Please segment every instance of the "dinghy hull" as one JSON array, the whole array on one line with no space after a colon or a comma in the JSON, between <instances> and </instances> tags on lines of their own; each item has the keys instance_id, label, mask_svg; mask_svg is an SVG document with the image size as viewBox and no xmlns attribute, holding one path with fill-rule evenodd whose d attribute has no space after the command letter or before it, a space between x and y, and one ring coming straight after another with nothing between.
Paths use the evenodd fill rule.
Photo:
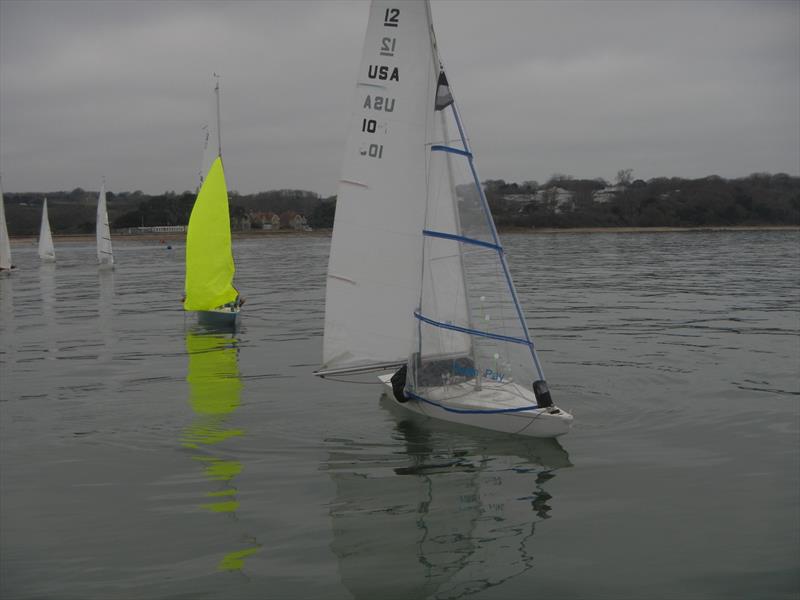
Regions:
<instances>
[{"instance_id":1,"label":"dinghy hull","mask_svg":"<svg viewBox=\"0 0 800 600\"><path fill-rule=\"evenodd\" d=\"M567 433L571 428L573 416L565 411L556 407L542 408L535 408L513 412L496 412L471 410L418 397L403 403L393 400L399 407L414 413L463 425L467 425L489 430L523 436L541 438L555 438ZM382 375L378 378L391 389L391 375Z\"/></svg>"},{"instance_id":2,"label":"dinghy hull","mask_svg":"<svg viewBox=\"0 0 800 600\"><path fill-rule=\"evenodd\" d=\"M201 311L197 311L198 319L198 324L209 327L233 327L238 324L239 310L223 310Z\"/></svg>"}]
</instances>

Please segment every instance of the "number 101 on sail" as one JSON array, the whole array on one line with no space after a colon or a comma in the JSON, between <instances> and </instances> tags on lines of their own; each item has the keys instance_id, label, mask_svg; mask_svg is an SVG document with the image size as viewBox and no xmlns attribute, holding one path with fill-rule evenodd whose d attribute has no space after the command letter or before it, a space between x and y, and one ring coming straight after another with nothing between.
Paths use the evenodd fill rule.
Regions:
<instances>
[{"instance_id":1,"label":"number 101 on sail","mask_svg":"<svg viewBox=\"0 0 800 600\"><path fill-rule=\"evenodd\" d=\"M363 146L359 151L362 156L367 156L377 158L382 158L383 150L383 144L370 144L367 149L363 149Z\"/></svg>"}]
</instances>

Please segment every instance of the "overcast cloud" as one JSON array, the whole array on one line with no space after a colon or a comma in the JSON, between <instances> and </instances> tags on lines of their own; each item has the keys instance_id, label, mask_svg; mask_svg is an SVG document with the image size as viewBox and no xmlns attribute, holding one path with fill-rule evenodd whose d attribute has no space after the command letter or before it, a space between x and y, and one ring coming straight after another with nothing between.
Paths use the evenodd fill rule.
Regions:
<instances>
[{"instance_id":1,"label":"overcast cloud","mask_svg":"<svg viewBox=\"0 0 800 600\"><path fill-rule=\"evenodd\" d=\"M0 164L4 191L47 191L78 188L96 189L102 175L112 191L141 190L150 193L194 189L202 154L202 125L211 117L213 72L221 73L223 149L230 188L245 193L282 188L308 189L324 195L335 194L368 9L364 1L167 2L0 0ZM441 55L468 131L482 178L545 182L553 173L612 180L619 169L633 168L635 177L741 177L757 171L800 173L800 1L784 1L500 2L433 0L432 9Z\"/></svg>"}]
</instances>

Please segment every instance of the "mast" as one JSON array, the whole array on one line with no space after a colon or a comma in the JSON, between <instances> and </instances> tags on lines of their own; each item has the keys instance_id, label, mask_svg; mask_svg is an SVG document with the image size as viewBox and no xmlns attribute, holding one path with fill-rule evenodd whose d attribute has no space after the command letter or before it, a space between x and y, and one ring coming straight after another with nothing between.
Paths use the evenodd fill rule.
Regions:
<instances>
[{"instance_id":1,"label":"mast","mask_svg":"<svg viewBox=\"0 0 800 600\"><path fill-rule=\"evenodd\" d=\"M219 75L215 73L213 75L216 79L215 91L216 101L216 112L217 126L218 148L218 156L222 157L221 142L221 125L220 96Z\"/></svg>"}]
</instances>

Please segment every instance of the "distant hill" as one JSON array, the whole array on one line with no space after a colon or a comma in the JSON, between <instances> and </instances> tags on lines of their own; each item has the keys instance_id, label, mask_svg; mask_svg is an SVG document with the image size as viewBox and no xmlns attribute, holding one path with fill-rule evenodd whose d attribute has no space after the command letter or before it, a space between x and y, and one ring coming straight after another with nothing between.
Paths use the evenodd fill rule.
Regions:
<instances>
[{"instance_id":1,"label":"distant hill","mask_svg":"<svg viewBox=\"0 0 800 600\"><path fill-rule=\"evenodd\" d=\"M62 191L43 193L4 193L5 212L10 235L29 235L38 234L41 218L41 209L44 198L48 199L48 210L50 223L54 234L94 232L95 228L97 202L99 191L91 191L77 188L69 192ZM110 221L135 208L146 196L140 192L119 194L107 193L107 205Z\"/></svg>"},{"instance_id":2,"label":"distant hill","mask_svg":"<svg viewBox=\"0 0 800 600\"><path fill-rule=\"evenodd\" d=\"M88 233L94 231L97 200L99 192L77 188L69 192L64 191L43 193L4 193L6 215L10 235L38 235L40 223L42 202L47 197L50 222L54 234ZM194 192L186 191L180 194L172 192L154 196L138 192L107 193L107 206L112 229L144 226L167 225L187 225L196 196ZM232 190L230 194L231 217L234 229L249 226L249 214L272 212L278 214L293 212L305 216L311 228L332 228L335 198L323 199L313 192L302 190L277 190L248 195L241 195Z\"/></svg>"},{"instance_id":3,"label":"distant hill","mask_svg":"<svg viewBox=\"0 0 800 600\"><path fill-rule=\"evenodd\" d=\"M619 171L615 184L599 179L588 180L557 174L541 186L535 180L519 183L491 180L484 181L486 197L498 227L666 227L768 225L800 225L800 178L783 174L756 173L744 178L726 180L714 175L698 179L656 178L646 181L632 178L631 170ZM97 192L77 188L69 192L33 193L7 193L3 196L10 235L33 235L38 234L43 197L47 196L51 226L55 234L94 232ZM313 229L333 227L336 197L324 198L307 190L274 190L247 195L230 192L232 226L238 230L260 225L252 215L299 213ZM154 196L136 192L106 193L111 228L187 224L195 198L195 192L171 193Z\"/></svg>"},{"instance_id":4,"label":"distant hill","mask_svg":"<svg viewBox=\"0 0 800 600\"><path fill-rule=\"evenodd\" d=\"M560 175L554 177L542 187L530 182L524 186L497 181L485 182L486 195L497 226L534 227L673 227L760 225L800 225L800 178L782 174L757 173L744 178L727 180L714 175L698 179L656 178L647 181L631 179L629 171L621 172L615 185L600 180L579 180Z\"/></svg>"}]
</instances>

